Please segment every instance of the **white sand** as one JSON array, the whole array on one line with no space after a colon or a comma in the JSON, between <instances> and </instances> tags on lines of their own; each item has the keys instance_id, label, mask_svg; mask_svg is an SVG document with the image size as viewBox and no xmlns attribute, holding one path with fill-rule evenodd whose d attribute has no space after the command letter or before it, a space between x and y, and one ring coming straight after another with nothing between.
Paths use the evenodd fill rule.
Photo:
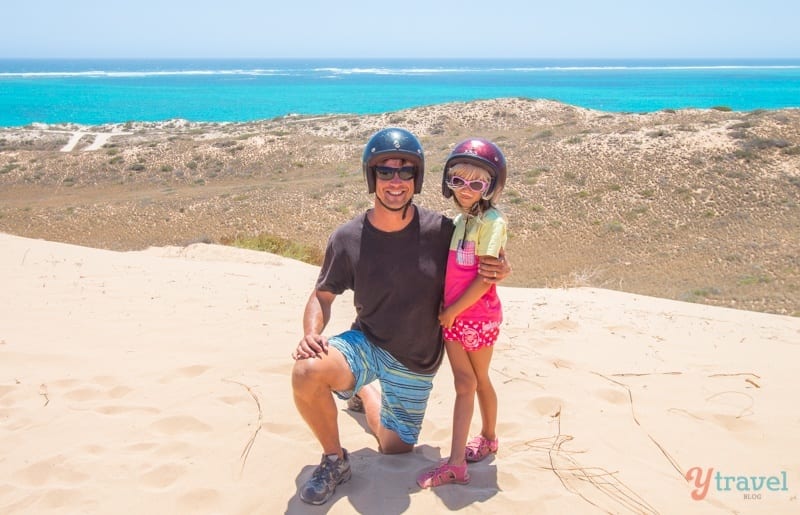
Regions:
<instances>
[{"instance_id":1,"label":"white sand","mask_svg":"<svg viewBox=\"0 0 800 515\"><path fill-rule=\"evenodd\" d=\"M800 484L798 369L800 362L800 319L696 305L596 289L553 290L500 288L507 315L491 368L500 399L500 451L493 459L471 466L472 484L419 491L414 477L448 451L453 395L449 365L445 364L437 378L419 446L412 455L380 456L359 414L340 413L343 443L352 453L353 478L321 509L304 505L294 493L319 461L320 449L295 410L290 389L291 352L301 335L301 312L318 268L267 254L209 245L120 253L0 235L0 513L437 513L445 509L492 513L797 513ZM712 477L704 500L692 500L695 485L683 477L696 467L721 473L718 482ZM331 331L347 328L352 317L351 296L337 300ZM778 482L761 482L758 476L776 476Z\"/></svg>"},{"instance_id":2,"label":"white sand","mask_svg":"<svg viewBox=\"0 0 800 515\"><path fill-rule=\"evenodd\" d=\"M133 133L117 131L111 132L96 132L98 133L79 131L77 131L72 133L68 141L60 150L62 152L71 152L75 148L82 138L88 135L94 136L93 141L82 150L84 151L95 151L100 149L111 140L113 136L129 135Z\"/></svg>"}]
</instances>

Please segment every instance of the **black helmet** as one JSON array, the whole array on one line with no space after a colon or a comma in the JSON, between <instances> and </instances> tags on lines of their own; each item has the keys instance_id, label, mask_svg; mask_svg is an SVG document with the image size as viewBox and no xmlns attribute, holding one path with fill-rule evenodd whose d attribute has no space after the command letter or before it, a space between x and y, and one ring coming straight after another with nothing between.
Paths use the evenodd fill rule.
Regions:
<instances>
[{"instance_id":1,"label":"black helmet","mask_svg":"<svg viewBox=\"0 0 800 515\"><path fill-rule=\"evenodd\" d=\"M504 155L497 145L483 138L470 138L457 144L448 157L443 170L442 185L442 191L445 198L450 198L453 192L447 185L447 177L450 168L459 163L469 163L487 170L491 176L491 184L482 197L491 201L498 197L504 186L507 174L507 165Z\"/></svg>"},{"instance_id":2,"label":"black helmet","mask_svg":"<svg viewBox=\"0 0 800 515\"><path fill-rule=\"evenodd\" d=\"M362 158L362 165L363 173L367 183L369 193L375 193L375 176L374 167L380 162L386 159L396 158L410 161L415 168L415 193L421 193L424 171L424 156L421 144L411 132L400 128L386 128L375 133L368 142L364 150Z\"/></svg>"}]
</instances>

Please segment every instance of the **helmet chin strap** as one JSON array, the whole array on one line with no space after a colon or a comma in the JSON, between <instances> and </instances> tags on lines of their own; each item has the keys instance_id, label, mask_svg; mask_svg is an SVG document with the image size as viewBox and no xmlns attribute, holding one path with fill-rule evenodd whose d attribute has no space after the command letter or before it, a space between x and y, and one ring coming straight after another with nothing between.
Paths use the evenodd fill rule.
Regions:
<instances>
[{"instance_id":1,"label":"helmet chin strap","mask_svg":"<svg viewBox=\"0 0 800 515\"><path fill-rule=\"evenodd\" d=\"M379 203L385 208L390 211L402 211L402 219L404 220L406 216L407 211L413 201L413 196L406 204L401 207L396 207L398 208L388 206L383 202L379 195L376 194L376 197Z\"/></svg>"},{"instance_id":2,"label":"helmet chin strap","mask_svg":"<svg viewBox=\"0 0 800 515\"><path fill-rule=\"evenodd\" d=\"M405 205L403 209L402 218L402 220L405 220L406 214L408 210L412 203L413 197L405 204Z\"/></svg>"}]
</instances>

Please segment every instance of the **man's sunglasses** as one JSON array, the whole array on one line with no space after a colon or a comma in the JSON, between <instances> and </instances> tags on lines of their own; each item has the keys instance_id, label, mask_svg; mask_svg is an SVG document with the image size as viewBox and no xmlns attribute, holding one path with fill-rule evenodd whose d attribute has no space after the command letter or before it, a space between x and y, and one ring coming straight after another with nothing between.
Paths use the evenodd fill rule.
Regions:
<instances>
[{"instance_id":1,"label":"man's sunglasses","mask_svg":"<svg viewBox=\"0 0 800 515\"><path fill-rule=\"evenodd\" d=\"M471 180L469 181L459 176L452 176L447 181L447 186L452 190L460 189L466 186L468 186L472 191L482 193L486 191L491 184L481 180Z\"/></svg>"},{"instance_id":2,"label":"man's sunglasses","mask_svg":"<svg viewBox=\"0 0 800 515\"><path fill-rule=\"evenodd\" d=\"M416 176L416 168L412 166L409 166L398 168L383 166L375 166L375 171L376 177L381 180L388 181L392 180L395 174L402 180L406 181L412 179Z\"/></svg>"}]
</instances>

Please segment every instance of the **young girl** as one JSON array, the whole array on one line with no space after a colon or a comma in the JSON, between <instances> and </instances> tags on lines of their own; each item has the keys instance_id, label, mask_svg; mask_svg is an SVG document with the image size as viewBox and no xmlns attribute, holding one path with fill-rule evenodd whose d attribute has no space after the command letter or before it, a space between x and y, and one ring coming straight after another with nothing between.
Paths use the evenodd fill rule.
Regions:
<instances>
[{"instance_id":1,"label":"young girl","mask_svg":"<svg viewBox=\"0 0 800 515\"><path fill-rule=\"evenodd\" d=\"M489 377L489 365L502 318L502 311L495 285L483 282L477 273L480 255L497 257L506 242L506 221L494 205L504 186L507 171L505 157L495 143L479 138L472 138L458 144L450 154L444 168L442 185L444 197L453 197L461 213L455 218L456 226L451 243L446 272L444 306L439 315L447 353L453 372L456 392L450 457L434 469L421 474L417 479L419 486L425 488L451 483L468 484L467 462L477 462L498 450L498 440L496 435L497 397ZM482 420L481 433L467 441L476 392Z\"/></svg>"}]
</instances>

